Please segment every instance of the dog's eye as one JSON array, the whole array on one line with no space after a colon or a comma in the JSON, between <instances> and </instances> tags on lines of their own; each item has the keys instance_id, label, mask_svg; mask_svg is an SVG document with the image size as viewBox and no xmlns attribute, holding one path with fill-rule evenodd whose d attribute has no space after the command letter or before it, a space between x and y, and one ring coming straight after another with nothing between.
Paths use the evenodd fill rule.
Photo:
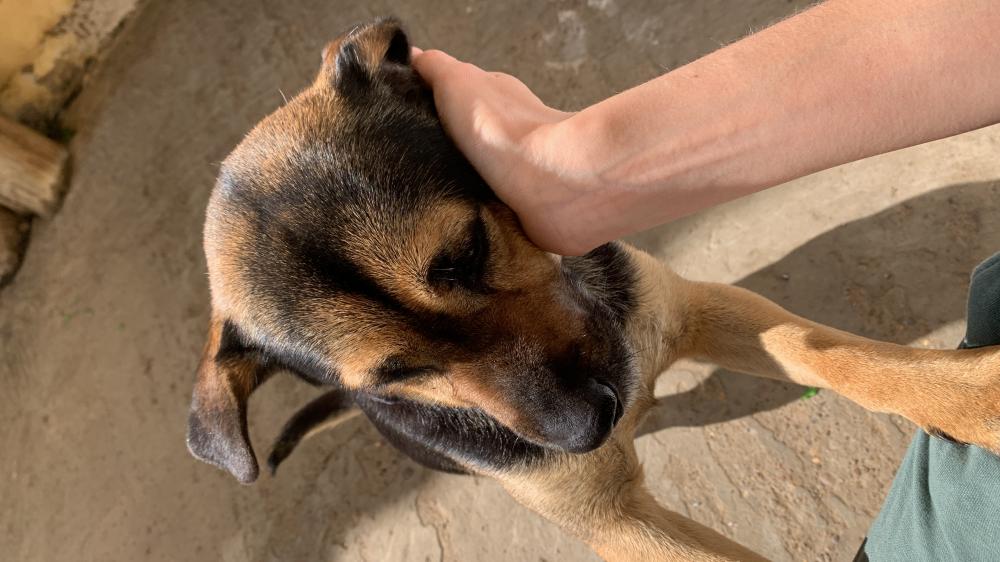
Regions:
<instances>
[{"instance_id":1,"label":"dog's eye","mask_svg":"<svg viewBox=\"0 0 1000 562\"><path fill-rule=\"evenodd\" d=\"M447 290L459 286L472 291L485 292L487 288L484 282L485 270L488 259L489 243L484 224L481 217L477 217L470 227L470 231L465 244L455 249L445 251L440 254L432 261L427 274L427 283L436 290Z\"/></svg>"},{"instance_id":2,"label":"dog's eye","mask_svg":"<svg viewBox=\"0 0 1000 562\"><path fill-rule=\"evenodd\" d=\"M402 355L395 355L385 358L380 365L374 371L376 386L394 383L415 378L435 372L437 370L435 366L431 364L411 363Z\"/></svg>"},{"instance_id":3,"label":"dog's eye","mask_svg":"<svg viewBox=\"0 0 1000 562\"><path fill-rule=\"evenodd\" d=\"M436 371L433 367L428 366L424 367L401 367L392 369L385 374L386 379L390 381L395 382L416 378Z\"/></svg>"}]
</instances>

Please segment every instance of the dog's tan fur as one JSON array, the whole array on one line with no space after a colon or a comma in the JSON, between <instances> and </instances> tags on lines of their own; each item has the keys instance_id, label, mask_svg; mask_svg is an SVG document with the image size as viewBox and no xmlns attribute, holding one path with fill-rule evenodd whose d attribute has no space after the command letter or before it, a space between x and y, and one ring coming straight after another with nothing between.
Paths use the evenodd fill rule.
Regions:
<instances>
[{"instance_id":1,"label":"dog's tan fur","mask_svg":"<svg viewBox=\"0 0 1000 562\"><path fill-rule=\"evenodd\" d=\"M607 560L756 560L760 557L716 532L658 505L645 488L633 441L637 425L655 400L652 393L656 377L680 357L702 358L733 370L833 390L871 410L901 414L924 428L1000 452L1000 351L996 348L954 351L921 350L867 340L799 318L756 294L730 286L686 281L644 252L625 247L636 274L634 290L637 302L624 327L636 356L638 377L625 413L604 445L585 454L551 453L542 462L502 469L469 468L496 478L519 501L584 540ZM560 293L559 258L540 251L524 237L511 210L496 202L479 208L442 200L391 223L363 224L342 240L340 250L390 294L411 308L474 317L485 334L496 334L498 341L516 334L541 354L554 354L574 345L583 329L582 313ZM410 326L347 294L316 302L304 333L316 335L310 344L339 375L339 383L350 389L368 389L376 366L388 356L405 351L411 360L442 366L428 375L389 384L387 392L424 403L478 408L526 438L537 437L537 430L504 392L503 378L517 369L501 369L508 348L487 343L474 350L434 343ZM220 349L224 321L252 335L265 334L273 347L303 345L282 338L277 314L256 303L244 257L253 250L253 233L244 216L230 212L217 193L210 207L205 234L213 297L213 320L196 388L193 420L215 432L237 432L247 396L270 372L245 356L227 357ZM335 128L349 110L328 85L335 77L334 62L345 41L353 41L363 63L375 74L386 51L399 34L397 25L385 22L358 29L332 43L324 53L324 65L314 85L257 127L227 161L227 168L255 180L254 192L263 195L278 191L295 163L301 140L317 128ZM419 280L435 254L468 232L463 227L479 212L492 248L488 278L494 293L439 292ZM251 481L257 474L251 451L236 459ZM297 220L293 213L273 218L279 223Z\"/></svg>"},{"instance_id":2,"label":"dog's tan fur","mask_svg":"<svg viewBox=\"0 0 1000 562\"><path fill-rule=\"evenodd\" d=\"M632 443L637 424L654 401L652 392L656 377L682 356L703 358L736 371L834 390L871 410L901 414L925 428L941 431L962 441L1000 450L1000 432L997 427L1000 404L1000 352L995 348L937 351L911 348L868 340L805 320L748 291L729 286L683 280L658 260L631 248L632 257L640 266L641 306L628 331L640 352L643 394L616 429L611 441L599 450L583 455L570 455L536 470L493 474L517 500L579 536L607 560L760 560L759 556L714 532L658 505L644 488L642 471Z\"/></svg>"}]
</instances>

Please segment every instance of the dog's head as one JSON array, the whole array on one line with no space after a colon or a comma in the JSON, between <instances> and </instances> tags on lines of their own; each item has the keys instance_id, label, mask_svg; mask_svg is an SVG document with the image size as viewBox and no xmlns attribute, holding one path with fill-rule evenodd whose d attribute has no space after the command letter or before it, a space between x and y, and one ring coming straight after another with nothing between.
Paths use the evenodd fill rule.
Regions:
<instances>
[{"instance_id":1,"label":"dog's head","mask_svg":"<svg viewBox=\"0 0 1000 562\"><path fill-rule=\"evenodd\" d=\"M226 469L244 483L254 480L259 470L246 431L246 399L274 370L288 370L318 384L334 384L383 402L401 400L477 411L534 445L572 452L587 452L603 444L629 402L634 375L623 325L632 305L630 264L617 246L608 245L580 258L562 258L543 252L526 239L513 212L500 202L441 130L430 92L411 68L409 43L395 20L381 20L352 30L325 48L321 70L311 86L257 125L224 162L206 214L205 243L212 297L212 325L194 390L188 441L195 456Z\"/></svg>"}]
</instances>

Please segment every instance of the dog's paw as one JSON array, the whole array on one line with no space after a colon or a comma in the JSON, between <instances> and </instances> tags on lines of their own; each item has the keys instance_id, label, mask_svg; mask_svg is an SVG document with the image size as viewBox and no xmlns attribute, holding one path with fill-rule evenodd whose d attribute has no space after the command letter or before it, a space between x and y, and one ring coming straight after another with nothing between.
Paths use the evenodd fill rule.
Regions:
<instances>
[{"instance_id":1,"label":"dog's paw","mask_svg":"<svg viewBox=\"0 0 1000 562\"><path fill-rule=\"evenodd\" d=\"M942 389L938 395L931 398L932 403L924 410L924 415L913 418L930 435L964 445L975 445L1000 455L1000 346L995 353L996 361L989 363L997 366L984 372L992 374L983 380L954 385L952 389Z\"/></svg>"}]
</instances>

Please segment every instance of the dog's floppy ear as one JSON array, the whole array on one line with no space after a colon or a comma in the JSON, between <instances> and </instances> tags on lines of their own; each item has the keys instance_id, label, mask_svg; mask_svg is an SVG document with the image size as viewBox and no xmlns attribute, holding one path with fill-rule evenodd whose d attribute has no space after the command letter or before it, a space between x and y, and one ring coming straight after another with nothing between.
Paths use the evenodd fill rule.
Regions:
<instances>
[{"instance_id":1,"label":"dog's floppy ear","mask_svg":"<svg viewBox=\"0 0 1000 562\"><path fill-rule=\"evenodd\" d=\"M259 470L247 430L246 406L248 397L272 372L258 354L245 348L231 323L212 317L208 338L198 370L189 416L187 440L188 449L196 458L228 471L241 483L248 484L256 480Z\"/></svg>"},{"instance_id":2,"label":"dog's floppy ear","mask_svg":"<svg viewBox=\"0 0 1000 562\"><path fill-rule=\"evenodd\" d=\"M345 96L350 97L366 91L377 80L382 79L389 82L398 82L400 71L404 71L406 77L411 78L415 75L410 67L410 47L408 39L399 22L393 18L383 18L373 22L357 26L346 34L328 44L323 52L323 67L320 74L320 80L330 80L337 92Z\"/></svg>"}]
</instances>

